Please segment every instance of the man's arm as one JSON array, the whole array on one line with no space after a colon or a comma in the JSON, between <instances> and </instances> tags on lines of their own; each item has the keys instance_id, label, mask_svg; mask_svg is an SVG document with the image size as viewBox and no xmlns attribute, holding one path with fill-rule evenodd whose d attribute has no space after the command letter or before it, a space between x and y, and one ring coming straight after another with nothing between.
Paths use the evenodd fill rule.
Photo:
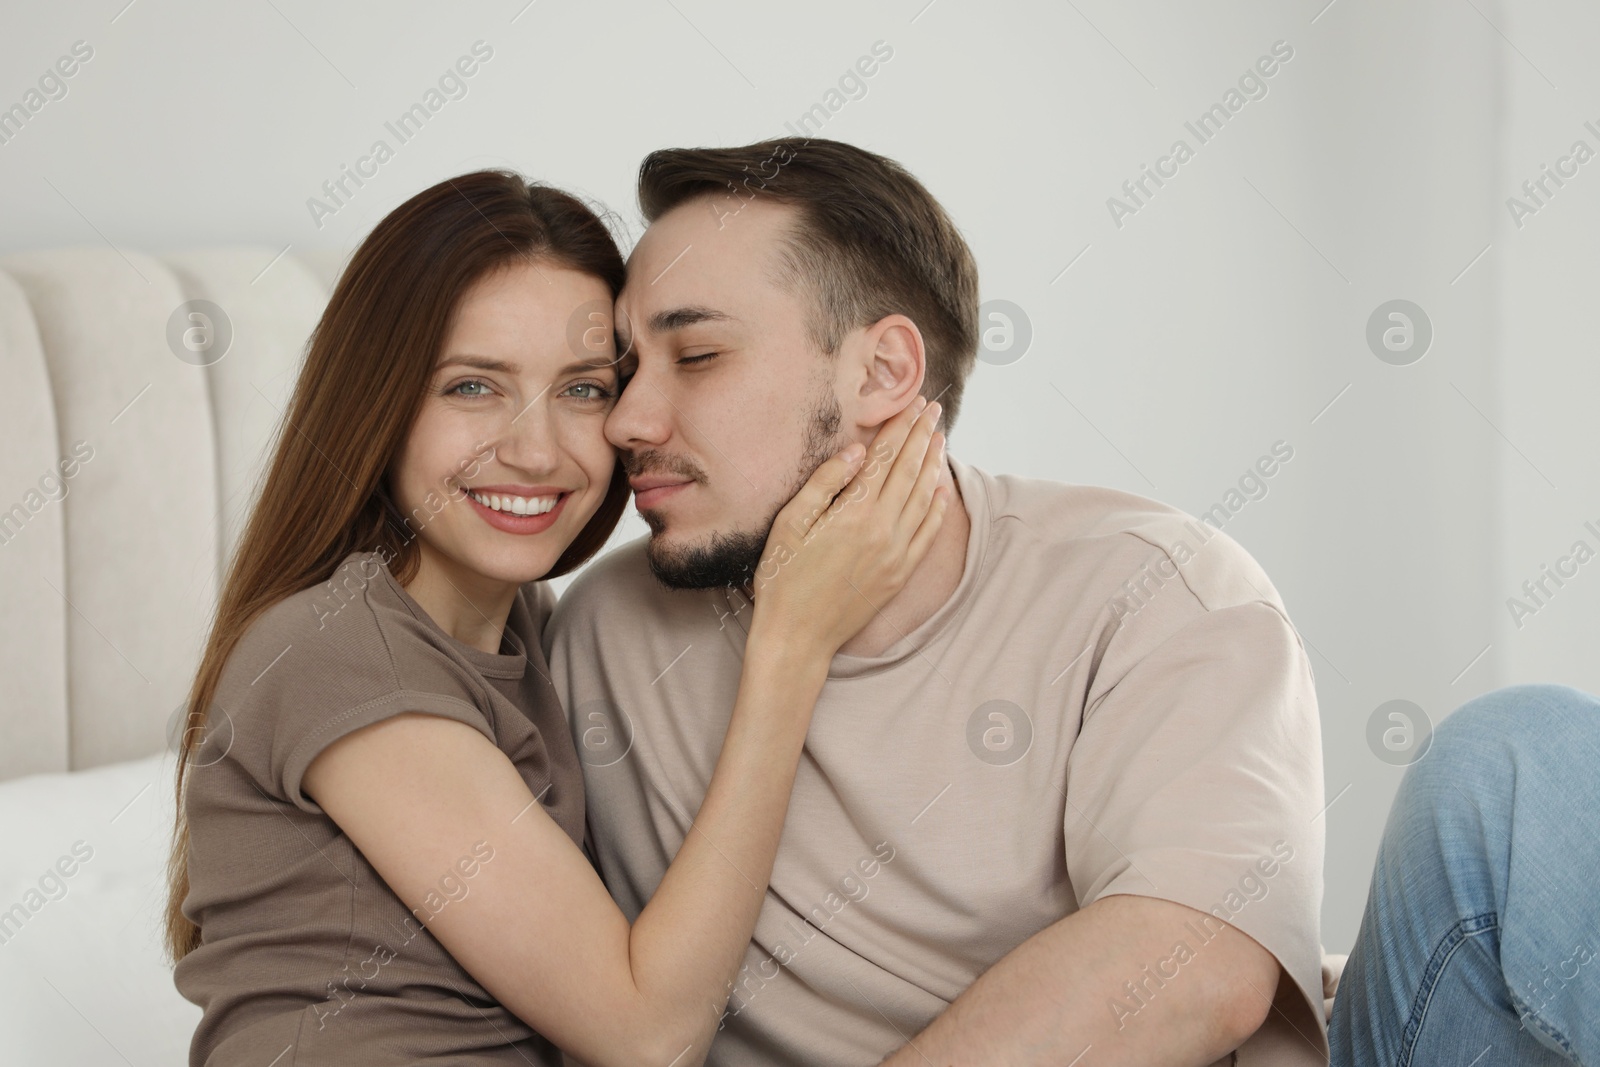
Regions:
<instances>
[{"instance_id":1,"label":"man's arm","mask_svg":"<svg viewBox=\"0 0 1600 1067\"><path fill-rule=\"evenodd\" d=\"M922 1033L883 1062L882 1067L940 1067L999 1064L1021 1067L1063 1067L1080 1062L1097 1067L1205 1067L1233 1050L1260 1027L1269 1013L1282 971L1276 958L1252 938L1204 913L1164 899L1120 894L1103 897L1037 933L995 963Z\"/></svg>"}]
</instances>

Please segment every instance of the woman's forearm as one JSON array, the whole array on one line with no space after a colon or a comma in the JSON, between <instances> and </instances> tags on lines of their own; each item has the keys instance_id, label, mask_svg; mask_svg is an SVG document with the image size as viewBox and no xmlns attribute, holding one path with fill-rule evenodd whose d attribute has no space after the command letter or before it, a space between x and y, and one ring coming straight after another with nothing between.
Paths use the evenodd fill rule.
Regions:
<instances>
[{"instance_id":1,"label":"woman's forearm","mask_svg":"<svg viewBox=\"0 0 1600 1067\"><path fill-rule=\"evenodd\" d=\"M678 1066L701 1063L728 999L732 980L742 963L764 896L786 815L799 757L830 658L822 650L773 638L761 630L758 616L748 643L734 711L709 788L685 840L654 895L631 928L630 965L641 999L673 1045L667 1060L687 1051Z\"/></svg>"}]
</instances>

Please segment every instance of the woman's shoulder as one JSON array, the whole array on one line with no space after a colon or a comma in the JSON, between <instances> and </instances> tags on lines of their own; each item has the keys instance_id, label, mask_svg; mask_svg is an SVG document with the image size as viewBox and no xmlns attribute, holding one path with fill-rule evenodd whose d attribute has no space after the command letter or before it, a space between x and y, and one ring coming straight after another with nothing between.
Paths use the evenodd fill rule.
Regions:
<instances>
[{"instance_id":1,"label":"woman's shoulder","mask_svg":"<svg viewBox=\"0 0 1600 1067\"><path fill-rule=\"evenodd\" d=\"M230 701L244 707L261 706L260 716L281 716L301 707L339 710L384 697L412 697L423 693L480 709L492 699L479 672L401 588L377 551L352 551L328 579L279 599L255 618L232 650L219 680L218 700L226 707Z\"/></svg>"},{"instance_id":2,"label":"woman's shoulder","mask_svg":"<svg viewBox=\"0 0 1600 1067\"><path fill-rule=\"evenodd\" d=\"M250 686L262 680L263 673L293 652L299 671L318 666L331 670L374 654L388 660L378 602L384 572L377 552L351 551L328 579L287 595L260 612L245 630L231 652L220 683L226 688L231 681Z\"/></svg>"},{"instance_id":3,"label":"woman's shoulder","mask_svg":"<svg viewBox=\"0 0 1600 1067\"><path fill-rule=\"evenodd\" d=\"M299 789L303 770L329 743L362 727L405 711L422 711L462 721L498 744L486 683L444 649L429 625L419 619L376 552L351 552L328 580L286 596L259 614L230 653L219 680L214 702L229 719L235 757L276 795L314 811Z\"/></svg>"}]
</instances>

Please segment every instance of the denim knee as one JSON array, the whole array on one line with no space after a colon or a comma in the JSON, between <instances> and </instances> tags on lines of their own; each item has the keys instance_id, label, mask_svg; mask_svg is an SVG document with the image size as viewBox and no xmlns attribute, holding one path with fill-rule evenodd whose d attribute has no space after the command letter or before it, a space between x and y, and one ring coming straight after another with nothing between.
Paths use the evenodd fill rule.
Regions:
<instances>
[{"instance_id":1,"label":"denim knee","mask_svg":"<svg viewBox=\"0 0 1600 1067\"><path fill-rule=\"evenodd\" d=\"M1522 787L1563 788L1577 782L1595 781L1594 753L1600 749L1600 699L1577 689L1557 684L1519 684L1488 692L1464 703L1440 723L1425 754L1408 769L1403 787L1436 816L1440 805L1453 811L1465 799L1484 817L1496 821L1505 816L1519 777Z\"/></svg>"},{"instance_id":2,"label":"denim knee","mask_svg":"<svg viewBox=\"0 0 1600 1067\"><path fill-rule=\"evenodd\" d=\"M1595 696L1565 685L1532 683L1514 685L1491 691L1466 702L1446 718L1435 732L1433 744L1439 751L1429 751L1424 759L1459 765L1464 758L1470 762L1473 752L1504 749L1508 754L1540 760L1569 751L1575 742L1580 748L1600 737L1600 701Z\"/></svg>"}]
</instances>

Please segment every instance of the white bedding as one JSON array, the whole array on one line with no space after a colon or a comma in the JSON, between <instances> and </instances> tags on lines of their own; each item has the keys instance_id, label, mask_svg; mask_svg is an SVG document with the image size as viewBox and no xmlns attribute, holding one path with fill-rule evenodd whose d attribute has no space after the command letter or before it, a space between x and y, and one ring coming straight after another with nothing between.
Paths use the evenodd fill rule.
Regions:
<instances>
[{"instance_id":1,"label":"white bedding","mask_svg":"<svg viewBox=\"0 0 1600 1067\"><path fill-rule=\"evenodd\" d=\"M0 1063L98 1067L126 1062L143 1067L177 1067L186 1063L190 1035L202 1013L176 992L160 945L165 901L164 874L172 824L174 756L165 753L81 772L29 776L0 783L0 1035Z\"/></svg>"}]
</instances>

